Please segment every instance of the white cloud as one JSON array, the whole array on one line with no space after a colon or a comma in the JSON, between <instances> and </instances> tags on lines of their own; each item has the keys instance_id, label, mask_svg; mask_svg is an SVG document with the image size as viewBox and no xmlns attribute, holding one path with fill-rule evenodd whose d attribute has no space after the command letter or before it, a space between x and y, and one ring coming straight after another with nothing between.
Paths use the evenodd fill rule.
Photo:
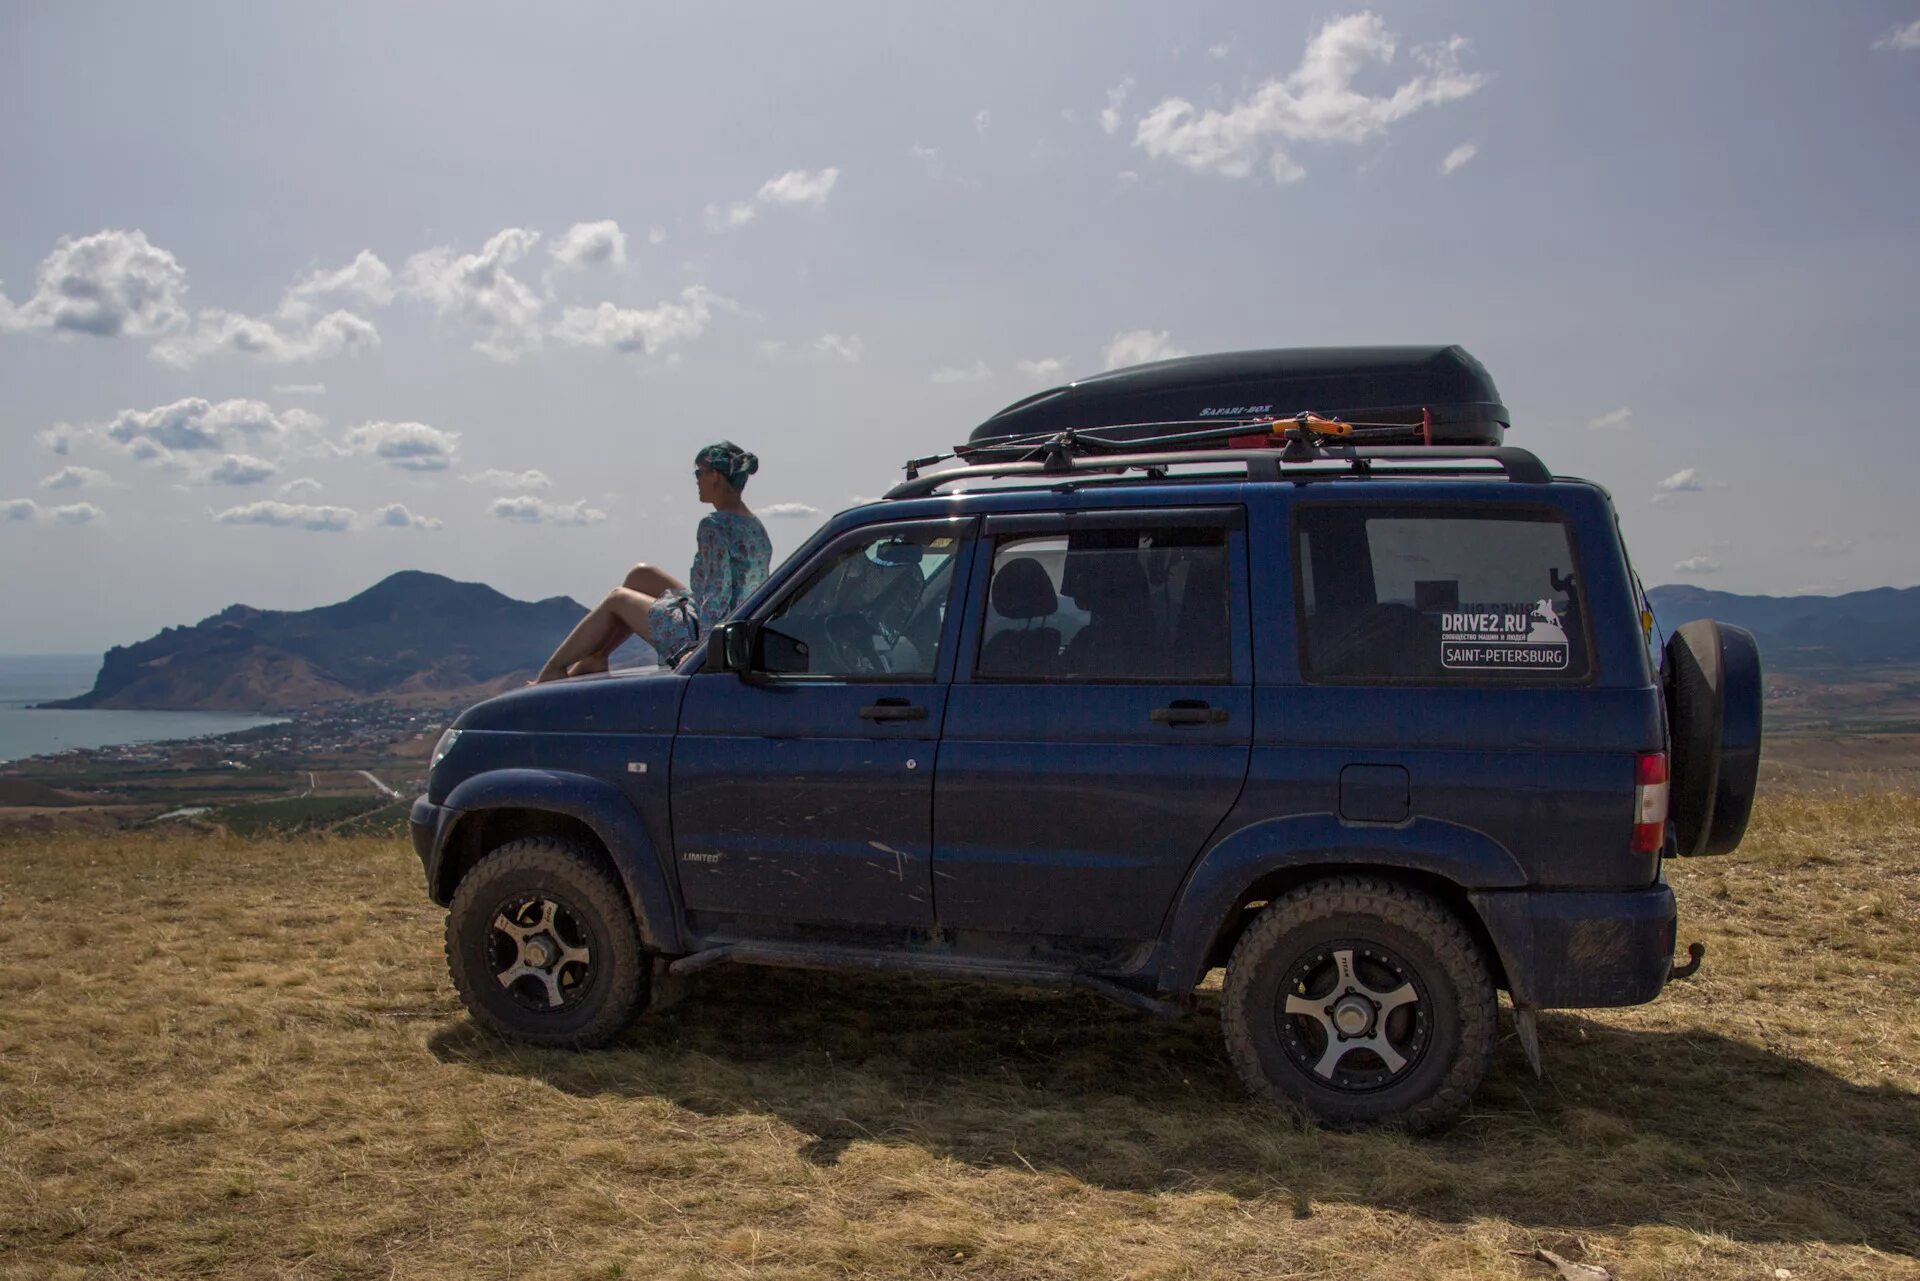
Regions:
<instances>
[{"instance_id":1,"label":"white cloud","mask_svg":"<svg viewBox=\"0 0 1920 1281\"><path fill-rule=\"evenodd\" d=\"M1623 429L1631 426L1630 420L1633 412L1630 408L1621 407L1600 415L1588 421L1587 425L1589 429L1598 430Z\"/></svg>"},{"instance_id":2,"label":"white cloud","mask_svg":"<svg viewBox=\"0 0 1920 1281\"><path fill-rule=\"evenodd\" d=\"M812 351L820 355L836 357L849 363L857 363L863 358L864 345L859 336L824 332L809 345Z\"/></svg>"},{"instance_id":3,"label":"white cloud","mask_svg":"<svg viewBox=\"0 0 1920 1281\"><path fill-rule=\"evenodd\" d=\"M35 434L35 442L57 456L67 456L75 443L81 443L93 438L93 430L62 422Z\"/></svg>"},{"instance_id":4,"label":"white cloud","mask_svg":"<svg viewBox=\"0 0 1920 1281\"><path fill-rule=\"evenodd\" d=\"M56 521L76 525L90 524L105 518L105 512L95 504L85 502L44 508L28 498L0 501L0 522Z\"/></svg>"},{"instance_id":5,"label":"white cloud","mask_svg":"<svg viewBox=\"0 0 1920 1281\"><path fill-rule=\"evenodd\" d=\"M1044 357L1039 359L1017 361L1015 367L1023 377L1036 381L1053 382L1061 379L1065 372L1066 365L1063 358L1055 357Z\"/></svg>"},{"instance_id":6,"label":"white cloud","mask_svg":"<svg viewBox=\"0 0 1920 1281\"><path fill-rule=\"evenodd\" d=\"M325 383L304 383L300 384L276 384L271 388L275 394L284 395L311 395L316 396L325 394L327 388Z\"/></svg>"},{"instance_id":7,"label":"white cloud","mask_svg":"<svg viewBox=\"0 0 1920 1281\"><path fill-rule=\"evenodd\" d=\"M1110 370L1122 367L1181 357L1189 354L1172 341L1170 331L1155 331L1143 329L1117 333L1104 350L1104 368Z\"/></svg>"},{"instance_id":8,"label":"white cloud","mask_svg":"<svg viewBox=\"0 0 1920 1281\"><path fill-rule=\"evenodd\" d=\"M763 517L779 519L800 519L817 518L823 513L817 508L800 502L778 502L755 507L756 513Z\"/></svg>"},{"instance_id":9,"label":"white cloud","mask_svg":"<svg viewBox=\"0 0 1920 1281\"><path fill-rule=\"evenodd\" d=\"M1132 77L1125 77L1119 84L1107 90L1107 105L1099 114L1099 120L1102 128L1107 134L1111 135L1117 132L1121 123L1121 110L1135 83Z\"/></svg>"},{"instance_id":10,"label":"white cloud","mask_svg":"<svg viewBox=\"0 0 1920 1281\"><path fill-rule=\"evenodd\" d=\"M989 129L991 122L991 113L989 109L983 108L976 112L973 121L976 132L983 134Z\"/></svg>"},{"instance_id":11,"label":"white cloud","mask_svg":"<svg viewBox=\"0 0 1920 1281\"><path fill-rule=\"evenodd\" d=\"M539 345L542 298L510 271L541 239L538 232L522 228L506 228L492 236L478 253L461 255L450 246L441 246L410 256L401 274L401 291L431 304L442 317L457 317L481 332L474 349L497 360L510 361Z\"/></svg>"},{"instance_id":12,"label":"white cloud","mask_svg":"<svg viewBox=\"0 0 1920 1281\"><path fill-rule=\"evenodd\" d=\"M990 380L994 376L991 370L983 360L976 360L972 365L963 367L955 366L948 366L937 369L930 375L930 381L936 384L951 384Z\"/></svg>"},{"instance_id":13,"label":"white cloud","mask_svg":"<svg viewBox=\"0 0 1920 1281\"><path fill-rule=\"evenodd\" d=\"M372 527L386 529L410 529L428 531L442 529L443 522L436 518L414 515L402 504L395 503L378 508L370 514L369 522Z\"/></svg>"},{"instance_id":14,"label":"white cloud","mask_svg":"<svg viewBox=\"0 0 1920 1281\"><path fill-rule=\"evenodd\" d=\"M123 410L105 426L106 436L131 449L135 441L142 438L166 450L208 450L220 448L235 437L251 440L279 437L311 416L300 410L278 415L264 402L236 398L216 403L195 397L144 410ZM157 457L149 450L145 458Z\"/></svg>"},{"instance_id":15,"label":"white cloud","mask_svg":"<svg viewBox=\"0 0 1920 1281\"><path fill-rule=\"evenodd\" d=\"M228 525L265 525L281 527L294 527L317 532L341 532L353 527L357 514L349 508L288 503L272 500L261 500L213 513L215 521Z\"/></svg>"},{"instance_id":16,"label":"white cloud","mask_svg":"<svg viewBox=\"0 0 1920 1281\"><path fill-rule=\"evenodd\" d=\"M1229 53L1232 47L1227 43L1222 42L1210 45L1207 51L1212 58L1219 59L1224 59Z\"/></svg>"},{"instance_id":17,"label":"white cloud","mask_svg":"<svg viewBox=\"0 0 1920 1281\"><path fill-rule=\"evenodd\" d=\"M528 469L518 473L501 469L489 469L464 475L460 478L466 482L494 488L509 489L548 489L551 484L550 478L543 472L537 469Z\"/></svg>"},{"instance_id":18,"label":"white cloud","mask_svg":"<svg viewBox=\"0 0 1920 1281\"><path fill-rule=\"evenodd\" d=\"M815 171L792 170L764 183L754 198L762 204L790 205L801 204L823 205L837 181L839 170L836 166Z\"/></svg>"},{"instance_id":19,"label":"white cloud","mask_svg":"<svg viewBox=\"0 0 1920 1281\"><path fill-rule=\"evenodd\" d=\"M662 226L654 225L649 227L647 237L649 245L657 246L665 242L668 238L668 231Z\"/></svg>"},{"instance_id":20,"label":"white cloud","mask_svg":"<svg viewBox=\"0 0 1920 1281\"><path fill-rule=\"evenodd\" d=\"M192 329L156 344L151 355L165 363L184 369L212 355L239 355L270 364L286 364L326 359L379 347L380 335L373 323L350 311L337 310L310 321L292 319L283 315L255 317L210 308L197 314Z\"/></svg>"},{"instance_id":21,"label":"white cloud","mask_svg":"<svg viewBox=\"0 0 1920 1281\"><path fill-rule=\"evenodd\" d=\"M1920 51L1920 19L1891 29L1873 42L1873 48L1902 52Z\"/></svg>"},{"instance_id":22,"label":"white cloud","mask_svg":"<svg viewBox=\"0 0 1920 1281\"><path fill-rule=\"evenodd\" d=\"M737 228L753 221L761 208L770 206L823 205L837 182L840 170L836 167L828 167L817 171L792 170L765 181L752 198L733 202L725 206L707 205L705 212L706 224L711 231L724 231Z\"/></svg>"},{"instance_id":23,"label":"white cloud","mask_svg":"<svg viewBox=\"0 0 1920 1281\"><path fill-rule=\"evenodd\" d=\"M201 478L204 483L239 486L261 483L278 473L279 469L274 463L247 455L227 454L219 464L208 469Z\"/></svg>"},{"instance_id":24,"label":"white cloud","mask_svg":"<svg viewBox=\"0 0 1920 1281\"><path fill-rule=\"evenodd\" d=\"M453 462L460 436L459 432L435 428L418 422L369 422L350 429L343 438L344 452L372 455L399 469L420 472L446 470Z\"/></svg>"},{"instance_id":25,"label":"white cloud","mask_svg":"<svg viewBox=\"0 0 1920 1281\"><path fill-rule=\"evenodd\" d=\"M301 477L289 481L281 485L276 492L282 498L316 494L324 490L324 485L316 479L309 477Z\"/></svg>"},{"instance_id":26,"label":"white cloud","mask_svg":"<svg viewBox=\"0 0 1920 1281\"><path fill-rule=\"evenodd\" d=\"M1820 537L1810 542L1807 549L1812 555L1830 558L1846 556L1856 547L1856 540L1850 537Z\"/></svg>"},{"instance_id":27,"label":"white cloud","mask_svg":"<svg viewBox=\"0 0 1920 1281\"><path fill-rule=\"evenodd\" d=\"M565 268L580 268L602 265L617 269L626 266L628 238L614 219L575 224L549 246L549 253L558 266Z\"/></svg>"},{"instance_id":28,"label":"white cloud","mask_svg":"<svg viewBox=\"0 0 1920 1281\"><path fill-rule=\"evenodd\" d=\"M1478 145L1468 143L1457 146L1448 152L1441 162L1440 171L1443 175L1450 175L1462 167L1478 155Z\"/></svg>"},{"instance_id":29,"label":"white cloud","mask_svg":"<svg viewBox=\"0 0 1920 1281\"><path fill-rule=\"evenodd\" d=\"M279 315L289 320L305 320L320 312L327 302L341 300L374 308L385 307L395 299L396 289L393 271L375 254L364 249L346 266L329 271L316 271L294 285L287 293L279 309Z\"/></svg>"},{"instance_id":30,"label":"white cloud","mask_svg":"<svg viewBox=\"0 0 1920 1281\"><path fill-rule=\"evenodd\" d=\"M1709 555L1697 555L1674 562L1673 571L1680 574L1697 575L1713 573L1720 569L1720 562Z\"/></svg>"},{"instance_id":31,"label":"white cloud","mask_svg":"<svg viewBox=\"0 0 1920 1281\"><path fill-rule=\"evenodd\" d=\"M927 176L937 180L944 174L938 149L914 143L906 149L907 158L920 162L924 166Z\"/></svg>"},{"instance_id":32,"label":"white cloud","mask_svg":"<svg viewBox=\"0 0 1920 1281\"><path fill-rule=\"evenodd\" d=\"M1651 500L1657 504L1671 502L1677 494L1701 492L1711 484L1703 478L1696 467L1685 467L1660 480L1657 485L1659 492Z\"/></svg>"},{"instance_id":33,"label":"white cloud","mask_svg":"<svg viewBox=\"0 0 1920 1281\"><path fill-rule=\"evenodd\" d=\"M530 524L547 524L559 526L579 526L601 522L607 519L606 512L588 507L585 498L570 504L554 504L526 495L495 498L490 507L491 513L498 519Z\"/></svg>"},{"instance_id":34,"label":"white cloud","mask_svg":"<svg viewBox=\"0 0 1920 1281\"><path fill-rule=\"evenodd\" d=\"M621 308L607 301L593 308L567 308L552 333L561 342L577 346L652 354L664 345L697 339L706 330L715 308L731 306L730 302L702 286L692 286L682 291L677 302L664 302L645 310Z\"/></svg>"},{"instance_id":35,"label":"white cloud","mask_svg":"<svg viewBox=\"0 0 1920 1281\"><path fill-rule=\"evenodd\" d=\"M1391 65L1396 53L1395 39L1378 16L1364 12L1328 21L1309 43L1298 66L1284 78L1271 79L1226 110L1199 109L1182 97L1166 98L1138 119L1134 143L1156 159L1168 159L1194 171L1241 179L1251 175L1262 151L1272 146L1267 165L1278 181L1291 181L1304 171L1275 141L1359 144L1379 135L1391 125L1424 108L1464 98L1486 83L1484 74L1463 72L1458 62L1468 43L1457 35L1440 45L1413 51L1423 70L1385 96L1370 96L1353 87L1357 75L1369 65Z\"/></svg>"},{"instance_id":36,"label":"white cloud","mask_svg":"<svg viewBox=\"0 0 1920 1281\"><path fill-rule=\"evenodd\" d=\"M333 304L344 303L364 307L385 307L395 298L394 276L388 265L370 251L361 251L350 264L336 269L316 271L291 286L273 313L253 317L216 308L198 312L191 328L155 345L152 354L163 362L184 368L212 355L237 355L268 363L284 364L329 358L379 347L381 338L373 323L355 312Z\"/></svg>"},{"instance_id":37,"label":"white cloud","mask_svg":"<svg viewBox=\"0 0 1920 1281\"><path fill-rule=\"evenodd\" d=\"M44 491L57 491L73 489L102 488L111 486L113 480L106 472L86 466L70 465L61 468L38 482L37 488Z\"/></svg>"},{"instance_id":38,"label":"white cloud","mask_svg":"<svg viewBox=\"0 0 1920 1281\"><path fill-rule=\"evenodd\" d=\"M172 254L149 243L143 231L104 230L84 237L63 236L38 269L35 292L16 307L0 299L0 331L47 331L103 337L151 337L170 333L186 324L187 314L179 296L187 290L186 274Z\"/></svg>"},{"instance_id":39,"label":"white cloud","mask_svg":"<svg viewBox=\"0 0 1920 1281\"><path fill-rule=\"evenodd\" d=\"M135 461L156 466L165 469L181 469L185 466L172 451L146 436L137 436L126 442L125 449L127 455Z\"/></svg>"}]
</instances>

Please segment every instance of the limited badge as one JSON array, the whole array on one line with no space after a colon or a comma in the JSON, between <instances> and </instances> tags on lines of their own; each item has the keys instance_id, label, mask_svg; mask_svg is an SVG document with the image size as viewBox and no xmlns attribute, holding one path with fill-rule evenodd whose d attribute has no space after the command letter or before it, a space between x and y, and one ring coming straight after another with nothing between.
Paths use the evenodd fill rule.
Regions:
<instances>
[{"instance_id":1,"label":"limited badge","mask_svg":"<svg viewBox=\"0 0 1920 1281\"><path fill-rule=\"evenodd\" d=\"M1529 604L1472 605L1440 613L1443 667L1450 670L1524 670L1557 671L1568 669L1570 651L1563 620L1554 602L1544 599Z\"/></svg>"}]
</instances>

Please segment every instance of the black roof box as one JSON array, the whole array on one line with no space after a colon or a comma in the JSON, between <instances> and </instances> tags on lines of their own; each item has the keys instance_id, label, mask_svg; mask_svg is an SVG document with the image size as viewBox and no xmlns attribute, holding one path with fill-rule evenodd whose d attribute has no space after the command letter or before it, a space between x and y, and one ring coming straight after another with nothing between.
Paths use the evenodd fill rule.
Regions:
<instances>
[{"instance_id":1,"label":"black roof box","mask_svg":"<svg viewBox=\"0 0 1920 1281\"><path fill-rule=\"evenodd\" d=\"M1374 346L1254 350L1178 358L1103 373L1036 394L1008 406L975 428L968 441L973 448L1012 438L1044 437L1060 431L1099 429L1110 440L1165 436L1172 425L1270 417L1289 418L1304 411L1353 423L1419 426L1424 412L1432 415L1431 445L1500 445L1510 418L1486 369L1460 346Z\"/></svg>"}]
</instances>

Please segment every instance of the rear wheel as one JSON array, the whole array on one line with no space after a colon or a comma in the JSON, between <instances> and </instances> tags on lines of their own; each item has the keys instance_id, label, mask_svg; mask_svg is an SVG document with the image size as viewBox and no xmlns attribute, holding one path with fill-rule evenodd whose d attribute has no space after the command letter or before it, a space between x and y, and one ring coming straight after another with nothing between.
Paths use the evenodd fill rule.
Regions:
<instances>
[{"instance_id":1,"label":"rear wheel","mask_svg":"<svg viewBox=\"0 0 1920 1281\"><path fill-rule=\"evenodd\" d=\"M1496 1001L1491 975L1472 936L1451 912L1415 889L1375 878L1341 877L1306 885L1268 905L1240 939L1228 964L1222 1020L1230 1055L1251 1092L1339 1129L1388 1124L1430 1130L1460 1113L1486 1073L1495 1033Z\"/></svg>"},{"instance_id":2,"label":"rear wheel","mask_svg":"<svg viewBox=\"0 0 1920 1281\"><path fill-rule=\"evenodd\" d=\"M475 1021L501 1034L536 1044L593 1047L613 1041L632 1020L644 1000L647 969L637 930L624 892L593 855L573 842L537 836L512 842L491 852L460 882L446 920L446 951L453 982Z\"/></svg>"}]
</instances>

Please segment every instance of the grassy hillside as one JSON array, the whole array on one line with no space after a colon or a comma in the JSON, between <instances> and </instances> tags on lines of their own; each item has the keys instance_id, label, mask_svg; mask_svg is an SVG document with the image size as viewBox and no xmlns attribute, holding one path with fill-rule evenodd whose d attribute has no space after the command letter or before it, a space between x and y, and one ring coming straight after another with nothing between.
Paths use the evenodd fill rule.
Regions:
<instances>
[{"instance_id":1,"label":"grassy hillside","mask_svg":"<svg viewBox=\"0 0 1920 1281\"><path fill-rule=\"evenodd\" d=\"M1547 1080L1532 1080L1509 1033L1476 1109L1438 1139L1327 1135L1249 1106L1234 1081L1209 1014L1169 1027L1086 997L824 975L716 970L684 1005L637 1026L618 1050L589 1055L526 1050L479 1035L458 1010L441 966L438 912L422 900L418 863L397 840L25 837L0 849L0 1276L893 1278L1548 1277L1535 1246L1606 1265L1620 1278L1920 1277L1920 798L1900 796L1766 798L1745 850L1674 869L1686 938L1709 943L1707 968L1648 1008L1543 1019Z\"/></svg>"}]
</instances>

